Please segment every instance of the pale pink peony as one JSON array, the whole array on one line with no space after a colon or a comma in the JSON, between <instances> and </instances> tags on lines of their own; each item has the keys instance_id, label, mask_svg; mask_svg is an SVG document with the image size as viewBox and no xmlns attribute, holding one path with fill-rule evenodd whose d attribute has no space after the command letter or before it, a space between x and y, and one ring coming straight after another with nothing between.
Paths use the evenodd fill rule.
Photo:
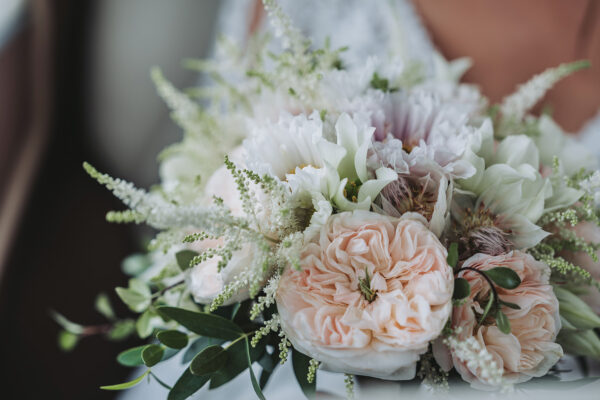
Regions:
<instances>
[{"instance_id":1,"label":"pale pink peony","mask_svg":"<svg viewBox=\"0 0 600 400\"><path fill-rule=\"evenodd\" d=\"M509 267L518 274L522 282L516 289L508 290L496 286L499 297L504 301L520 305L519 311L503 305L502 310L510 321L511 333L503 334L494 323L489 324L489 320L477 329L476 314L481 316L490 292L490 286L480 274L472 271L461 272L461 276L471 284L471 293L465 305L453 308L452 328L461 328L459 339L463 340L472 336L489 352L499 368L503 370L503 379L510 383L518 383L545 375L563 354L561 346L554 342L561 327L557 299L549 282L550 270L547 265L520 251L514 251L503 255L493 256L478 253L464 262L463 267L469 267L484 271L497 267ZM454 366L464 379L475 387L484 388L490 385L482 375L481 371L453 355Z\"/></svg>"},{"instance_id":2,"label":"pale pink peony","mask_svg":"<svg viewBox=\"0 0 600 400\"><path fill-rule=\"evenodd\" d=\"M424 217L414 213L408 213L397 219L366 211L353 211L331 216L320 232L320 237L307 244L303 250L300 270L288 268L281 277L276 299L283 329L296 349L320 361L325 369L394 380L411 379L415 374L415 364L430 342L439 335L450 315L453 284L453 274L446 261L447 251L434 234L426 228ZM365 281L366 270L370 279L370 288L374 295L369 302L363 290L359 289L359 280Z\"/></svg>"},{"instance_id":3,"label":"pale pink peony","mask_svg":"<svg viewBox=\"0 0 600 400\"><path fill-rule=\"evenodd\" d=\"M590 272L594 279L600 279L600 262L595 262L586 252L565 252L562 255L564 258L576 265L581 267ZM592 222L584 221L577 224L573 229L577 236L583 239L587 242L595 244L600 243L600 227ZM600 316L600 291L595 288L591 288L585 295L581 296L584 301ZM596 253L600 258L600 250Z\"/></svg>"}]
</instances>

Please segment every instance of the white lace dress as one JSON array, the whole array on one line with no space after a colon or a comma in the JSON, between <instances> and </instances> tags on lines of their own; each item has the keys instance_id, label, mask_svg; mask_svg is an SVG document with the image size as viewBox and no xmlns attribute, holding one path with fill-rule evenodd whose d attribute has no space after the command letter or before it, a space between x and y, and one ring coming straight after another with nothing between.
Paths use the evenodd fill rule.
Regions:
<instances>
[{"instance_id":1,"label":"white lace dress","mask_svg":"<svg viewBox=\"0 0 600 400\"><path fill-rule=\"evenodd\" d=\"M333 48L349 46L349 50L344 53L344 61L349 65L362 62L369 56L401 56L422 61L428 68L432 68L434 46L409 0L278 0L282 7L298 27L318 45L329 38ZM241 43L247 37L255 0L224 0L218 22L219 32ZM409 398L429 398L431 394L419 386L380 381L370 381L356 386L356 392L360 398L386 399ZM305 398L296 384L290 361L276 370L264 392L268 399L278 399L292 400ZM252 388L248 372L244 372L230 383L213 391L208 391L206 387L193 397L200 399L226 399L231 400L256 398ZM318 371L317 389L338 396L321 398L345 398L344 375ZM164 399L167 391L154 382L147 385L140 385L123 394L121 399L128 400ZM544 384L537 384L535 389L524 389L510 398L539 398L544 400L564 397L565 392ZM580 136L582 141L600 156L600 114L586 125ZM182 372L180 358L176 357L152 370L165 381L174 383ZM593 399L600 389L600 382L595 382L583 387L570 388L569 394L579 399ZM565 379L577 379L583 375L574 359L566 359L559 364L560 370L571 371L561 375ZM481 398L481 392L465 390L465 384L443 398ZM259 373L260 368L256 367L254 372ZM263 25L260 29L270 29Z\"/></svg>"}]
</instances>

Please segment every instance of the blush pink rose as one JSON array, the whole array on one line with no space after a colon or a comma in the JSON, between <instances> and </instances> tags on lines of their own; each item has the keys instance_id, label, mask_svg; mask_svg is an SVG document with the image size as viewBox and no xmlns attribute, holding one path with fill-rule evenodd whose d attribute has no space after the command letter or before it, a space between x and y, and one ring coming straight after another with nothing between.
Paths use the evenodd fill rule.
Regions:
<instances>
[{"instance_id":1,"label":"blush pink rose","mask_svg":"<svg viewBox=\"0 0 600 400\"><path fill-rule=\"evenodd\" d=\"M578 266L582 267L590 273L594 279L599 280L600 278L600 262L595 262L586 252L569 252L565 251L562 255L565 259ZM584 221L577 224L573 229L577 236L590 243L600 243L600 227L592 222ZM600 291L595 288L591 288L585 295L581 296L584 301L600 316ZM596 253L600 258L600 250Z\"/></svg>"},{"instance_id":2,"label":"blush pink rose","mask_svg":"<svg viewBox=\"0 0 600 400\"><path fill-rule=\"evenodd\" d=\"M393 380L414 378L416 361L427 349L429 342L439 336L450 315L453 286L453 274L446 261L447 251L434 234L426 228L427 221L418 214L408 213L397 219L366 211L354 211L333 215L322 228L319 237L304 246L300 270L288 268L281 277L276 299L283 329L295 348L321 362L324 369ZM369 299L359 287L361 281L365 284L366 272L370 278L370 289L374 296Z\"/></svg>"},{"instance_id":3,"label":"blush pink rose","mask_svg":"<svg viewBox=\"0 0 600 400\"><path fill-rule=\"evenodd\" d=\"M490 291L490 286L480 274L472 271L465 271L460 274L471 284L471 293L466 303L453 309L452 324L453 328L462 328L458 338L462 340L472 336L489 352L499 368L503 369L503 379L510 383L518 383L545 375L563 354L562 347L554 342L561 327L557 299L549 282L550 270L547 265L520 251L514 251L503 255L493 256L478 253L464 262L463 267L469 267L484 271L500 266L510 268L518 274L522 282L516 289L508 290L496 287L500 299L520 306L519 311L503 305L502 310L510 320L511 330L509 334L502 333L495 324L484 324L478 328L476 316L482 314ZM489 387L489 382L481 376L481 372L453 355L454 366L461 375L464 380L479 388Z\"/></svg>"}]
</instances>

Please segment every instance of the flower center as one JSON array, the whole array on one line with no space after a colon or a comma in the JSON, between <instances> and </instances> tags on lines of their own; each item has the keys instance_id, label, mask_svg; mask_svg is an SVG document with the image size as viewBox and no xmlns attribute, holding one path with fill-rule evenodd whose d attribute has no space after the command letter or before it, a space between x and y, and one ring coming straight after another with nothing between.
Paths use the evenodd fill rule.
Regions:
<instances>
[{"instance_id":1,"label":"flower center","mask_svg":"<svg viewBox=\"0 0 600 400\"><path fill-rule=\"evenodd\" d=\"M359 288L365 299L370 303L374 301L377 295L377 292L371 289L371 279L368 272L367 267L365 267L365 277L363 278L359 278Z\"/></svg>"},{"instance_id":2,"label":"flower center","mask_svg":"<svg viewBox=\"0 0 600 400\"><path fill-rule=\"evenodd\" d=\"M355 203L357 202L357 198L360 188L361 184L359 180L359 182L353 181L349 181L346 185L343 192L344 196L345 197L349 200Z\"/></svg>"}]
</instances>

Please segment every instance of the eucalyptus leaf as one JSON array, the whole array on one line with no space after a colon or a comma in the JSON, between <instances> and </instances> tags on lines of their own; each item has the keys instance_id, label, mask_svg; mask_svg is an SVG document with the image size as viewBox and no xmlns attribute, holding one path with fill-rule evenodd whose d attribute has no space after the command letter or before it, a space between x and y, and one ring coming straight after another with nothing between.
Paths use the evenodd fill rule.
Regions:
<instances>
[{"instance_id":1,"label":"eucalyptus leaf","mask_svg":"<svg viewBox=\"0 0 600 400\"><path fill-rule=\"evenodd\" d=\"M151 319L154 314L149 308L148 310L144 311L137 320L135 325L137 333L140 338L144 339L148 337L152 334L153 328L151 324Z\"/></svg>"},{"instance_id":2,"label":"eucalyptus leaf","mask_svg":"<svg viewBox=\"0 0 600 400\"><path fill-rule=\"evenodd\" d=\"M466 298L470 295L471 290L470 285L466 279L460 277L455 279L454 284L453 299L458 300L460 300Z\"/></svg>"},{"instance_id":3,"label":"eucalyptus leaf","mask_svg":"<svg viewBox=\"0 0 600 400\"><path fill-rule=\"evenodd\" d=\"M519 310L522 308L517 304L513 303L504 301L500 299L499 298L499 303L504 306L511 308L512 309Z\"/></svg>"},{"instance_id":4,"label":"eucalyptus leaf","mask_svg":"<svg viewBox=\"0 0 600 400\"><path fill-rule=\"evenodd\" d=\"M59 334L58 339L59 347L64 351L71 351L76 345L79 339L79 336L71 332L63 330Z\"/></svg>"},{"instance_id":5,"label":"eucalyptus leaf","mask_svg":"<svg viewBox=\"0 0 600 400\"><path fill-rule=\"evenodd\" d=\"M521 280L517 273L513 270L509 268L505 267L497 267L489 270L483 271L495 284L505 289L513 289L517 288L521 284Z\"/></svg>"},{"instance_id":6,"label":"eucalyptus leaf","mask_svg":"<svg viewBox=\"0 0 600 400\"><path fill-rule=\"evenodd\" d=\"M246 353L245 351L248 365L248 369L250 373L252 385L255 392L257 396L260 400L266 400L263 393L262 394L262 389L257 380L252 367L252 361L250 357L250 352L249 348L250 348L247 337L244 338Z\"/></svg>"},{"instance_id":7,"label":"eucalyptus leaf","mask_svg":"<svg viewBox=\"0 0 600 400\"><path fill-rule=\"evenodd\" d=\"M185 352L183 356L182 363L188 363L199 353L205 348L211 345L218 345L222 344L226 341L222 339L204 337L200 337L193 342L188 348Z\"/></svg>"},{"instance_id":8,"label":"eucalyptus leaf","mask_svg":"<svg viewBox=\"0 0 600 400\"><path fill-rule=\"evenodd\" d=\"M176 349L182 349L186 347L188 343L188 335L182 332L175 330L167 330L165 331L161 331L157 333L157 339L163 344L168 347Z\"/></svg>"},{"instance_id":9,"label":"eucalyptus leaf","mask_svg":"<svg viewBox=\"0 0 600 400\"><path fill-rule=\"evenodd\" d=\"M115 320L115 314L110 303L108 296L104 293L100 293L96 298L95 303L95 309L102 315L109 320Z\"/></svg>"},{"instance_id":10,"label":"eucalyptus leaf","mask_svg":"<svg viewBox=\"0 0 600 400\"><path fill-rule=\"evenodd\" d=\"M261 372L259 379L259 384L261 389L264 390L264 389L270 378L272 374L273 373L266 370L264 368Z\"/></svg>"},{"instance_id":11,"label":"eucalyptus leaf","mask_svg":"<svg viewBox=\"0 0 600 400\"><path fill-rule=\"evenodd\" d=\"M207 347L194 357L189 368L192 374L199 376L210 374L219 370L224 366L228 359L228 354L221 346L215 345Z\"/></svg>"},{"instance_id":12,"label":"eucalyptus leaf","mask_svg":"<svg viewBox=\"0 0 600 400\"><path fill-rule=\"evenodd\" d=\"M140 313L147 309L151 303L151 296L147 296L131 289L120 287L116 287L115 290L120 298L132 311Z\"/></svg>"},{"instance_id":13,"label":"eucalyptus leaf","mask_svg":"<svg viewBox=\"0 0 600 400\"><path fill-rule=\"evenodd\" d=\"M164 349L162 346L155 344L152 344L145 346L141 353L141 357L143 361L146 366L151 367L155 365L161 361L163 357L164 353Z\"/></svg>"},{"instance_id":14,"label":"eucalyptus leaf","mask_svg":"<svg viewBox=\"0 0 600 400\"><path fill-rule=\"evenodd\" d=\"M452 242L454 243L451 243L448 249L448 251L447 262L450 267L455 268L458 262L458 245L456 242Z\"/></svg>"},{"instance_id":15,"label":"eucalyptus leaf","mask_svg":"<svg viewBox=\"0 0 600 400\"><path fill-rule=\"evenodd\" d=\"M316 395L316 376L312 383L308 383L307 376L311 358L301 353L295 349L292 349L292 359L293 369L297 380L303 392L308 399L314 399Z\"/></svg>"},{"instance_id":16,"label":"eucalyptus leaf","mask_svg":"<svg viewBox=\"0 0 600 400\"><path fill-rule=\"evenodd\" d=\"M497 326L500 331L505 334L510 334L511 330L510 322L506 315L500 310L498 310L496 314L496 320Z\"/></svg>"},{"instance_id":17,"label":"eucalyptus leaf","mask_svg":"<svg viewBox=\"0 0 600 400\"><path fill-rule=\"evenodd\" d=\"M478 325L479 326L484 322L488 315L495 301L495 299L494 292L490 292L489 298L487 303L484 309L483 313L479 322Z\"/></svg>"},{"instance_id":18,"label":"eucalyptus leaf","mask_svg":"<svg viewBox=\"0 0 600 400\"><path fill-rule=\"evenodd\" d=\"M122 365L131 367L136 366L143 365L144 363L142 359L142 352L147 345L142 345L144 346L140 346L128 349L120 353L117 357L117 362Z\"/></svg>"},{"instance_id":19,"label":"eucalyptus leaf","mask_svg":"<svg viewBox=\"0 0 600 400\"><path fill-rule=\"evenodd\" d=\"M50 313L51 316L55 321L58 324L65 330L71 333L78 335L84 332L84 327L69 320L61 314L55 311L51 310Z\"/></svg>"},{"instance_id":20,"label":"eucalyptus leaf","mask_svg":"<svg viewBox=\"0 0 600 400\"><path fill-rule=\"evenodd\" d=\"M175 254L176 260L178 265L183 272L189 268L190 268L192 259L200 253L190 250L181 250Z\"/></svg>"},{"instance_id":21,"label":"eucalyptus leaf","mask_svg":"<svg viewBox=\"0 0 600 400\"><path fill-rule=\"evenodd\" d=\"M140 274L146 270L152 263L148 256L144 254L137 253L129 256L122 261L121 267L122 271L126 274L131 276L135 276Z\"/></svg>"},{"instance_id":22,"label":"eucalyptus leaf","mask_svg":"<svg viewBox=\"0 0 600 400\"><path fill-rule=\"evenodd\" d=\"M146 372L137 378L131 381L120 384L115 385L101 386L100 389L107 390L122 390L130 388L136 385L142 381L150 372L150 370L147 370Z\"/></svg>"},{"instance_id":23,"label":"eucalyptus leaf","mask_svg":"<svg viewBox=\"0 0 600 400\"><path fill-rule=\"evenodd\" d=\"M135 330L135 321L128 319L126 320L117 321L107 335L108 339L116 341L123 340L130 336Z\"/></svg>"},{"instance_id":24,"label":"eucalyptus leaf","mask_svg":"<svg viewBox=\"0 0 600 400\"><path fill-rule=\"evenodd\" d=\"M203 336L213 337L228 340L235 340L243 334L242 329L230 320L208 313L202 313L190 311L174 307L163 306L158 308L159 313L168 317L176 321L186 328L193 332Z\"/></svg>"},{"instance_id":25,"label":"eucalyptus leaf","mask_svg":"<svg viewBox=\"0 0 600 400\"><path fill-rule=\"evenodd\" d=\"M168 390L170 390L173 388L167 384L155 375L154 373L150 372L150 376L152 376L156 381L158 383L163 387Z\"/></svg>"},{"instance_id":26,"label":"eucalyptus leaf","mask_svg":"<svg viewBox=\"0 0 600 400\"><path fill-rule=\"evenodd\" d=\"M184 400L195 393L203 387L210 378L210 375L202 376L196 376L191 373L189 368L186 368L171 390L168 395L168 400Z\"/></svg>"},{"instance_id":27,"label":"eucalyptus leaf","mask_svg":"<svg viewBox=\"0 0 600 400\"><path fill-rule=\"evenodd\" d=\"M213 374L210 383L210 388L213 389L222 385L230 381L245 370L248 366L248 364L245 352L245 344L243 338L240 339L233 342L226 348L228 359L226 366ZM255 347L250 347L250 357L252 362L257 361L264 354L265 348L264 340L262 341Z\"/></svg>"}]
</instances>

